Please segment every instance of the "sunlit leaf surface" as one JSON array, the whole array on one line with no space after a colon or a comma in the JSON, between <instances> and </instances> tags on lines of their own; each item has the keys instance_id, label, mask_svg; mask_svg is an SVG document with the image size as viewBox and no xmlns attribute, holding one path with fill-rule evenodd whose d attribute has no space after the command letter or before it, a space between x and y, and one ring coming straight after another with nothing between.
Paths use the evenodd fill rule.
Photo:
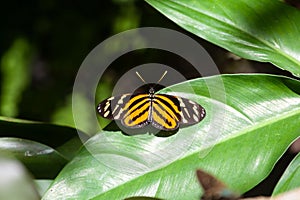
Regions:
<instances>
[{"instance_id":1,"label":"sunlit leaf surface","mask_svg":"<svg viewBox=\"0 0 300 200\"><path fill-rule=\"evenodd\" d=\"M155 197L165 199L199 199L201 191L195 174L197 169L202 169L215 176L235 191L243 193L253 187L268 175L275 163L295 138L299 136L300 124L300 85L298 81L283 77L263 75L224 75L193 80L172 86L159 92L182 96L197 102L206 109L207 115L202 122L192 126L180 129L176 134L168 137L158 137L147 134L132 136L123 135L120 131L103 131L91 138L80 152L60 173L46 193L43 199L65 199L69 198L80 199L122 199L135 196Z\"/></svg>"}]
</instances>

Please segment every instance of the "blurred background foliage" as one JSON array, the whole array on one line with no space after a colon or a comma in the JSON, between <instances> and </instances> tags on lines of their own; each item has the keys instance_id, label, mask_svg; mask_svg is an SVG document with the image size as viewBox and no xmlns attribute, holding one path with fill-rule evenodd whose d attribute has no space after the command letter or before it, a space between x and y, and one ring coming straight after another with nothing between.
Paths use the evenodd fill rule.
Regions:
<instances>
[{"instance_id":1,"label":"blurred background foliage","mask_svg":"<svg viewBox=\"0 0 300 200\"><path fill-rule=\"evenodd\" d=\"M129 0L95 1L91 0L85 1L67 1L52 0L36 1L32 0L28 1L12 0L2 4L1 9L0 56L1 60L0 83L0 115L38 121L50 122L65 125L74 126L72 114L72 87L77 72L82 62L91 50L105 39L115 34L129 29L148 26L153 26L169 28L181 31L199 41L212 57L218 66L221 73L250 72L269 72L277 74L286 73L268 64L258 63L241 59L227 52L184 31L143 1ZM102 78L99 87L101 91L97 93L98 99L103 99L109 97L115 83L121 75L133 67L143 63L154 62L163 63L174 68L183 74L187 79L196 77L191 66L180 57L167 52L146 49L133 52L121 57L112 64ZM90 134L96 129L89 122L89 118L95 113L85 113L85 106L88 102L83 95L77 94L81 100L82 119L86 122L78 128ZM101 122L102 125L108 122Z\"/></svg>"}]
</instances>

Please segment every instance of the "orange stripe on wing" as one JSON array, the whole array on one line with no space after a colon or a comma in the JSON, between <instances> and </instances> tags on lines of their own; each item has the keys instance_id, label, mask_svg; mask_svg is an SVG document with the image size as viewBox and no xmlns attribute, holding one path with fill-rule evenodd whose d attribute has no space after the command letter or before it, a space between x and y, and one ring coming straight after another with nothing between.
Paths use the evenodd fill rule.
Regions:
<instances>
[{"instance_id":1,"label":"orange stripe on wing","mask_svg":"<svg viewBox=\"0 0 300 200\"><path fill-rule=\"evenodd\" d=\"M148 119L149 111L149 104L148 106L147 104L142 107L143 110L137 110L133 113L129 113L129 115L124 118L124 121L125 125L130 127L138 125L143 122L144 122ZM140 116L139 116L142 112L143 114ZM135 119L133 118L138 117Z\"/></svg>"},{"instance_id":2,"label":"orange stripe on wing","mask_svg":"<svg viewBox=\"0 0 300 200\"><path fill-rule=\"evenodd\" d=\"M159 124L167 129L172 129L176 127L177 125L177 120L168 115L167 112L166 112L159 107L158 105L154 104L153 105L153 120ZM168 122L172 125L170 125L166 122Z\"/></svg>"},{"instance_id":3,"label":"orange stripe on wing","mask_svg":"<svg viewBox=\"0 0 300 200\"><path fill-rule=\"evenodd\" d=\"M181 112L176 104L169 98L165 96L161 95L154 95L157 97L162 99L168 103L171 105L169 106L173 106L172 107L175 111L176 113L180 113ZM159 100L157 98L154 100Z\"/></svg>"},{"instance_id":4,"label":"orange stripe on wing","mask_svg":"<svg viewBox=\"0 0 300 200\"><path fill-rule=\"evenodd\" d=\"M160 125L166 129L172 129L176 128L177 124L177 123L174 119L169 117L167 120L171 123L171 125L169 125L165 120L167 119L164 119L159 116L156 112L153 112L152 115L153 119L156 123Z\"/></svg>"},{"instance_id":5,"label":"orange stripe on wing","mask_svg":"<svg viewBox=\"0 0 300 200\"><path fill-rule=\"evenodd\" d=\"M176 121L179 121L178 117L176 115L173 111L173 110L172 110L162 102L160 100L156 99L153 100L163 107L166 111L163 111L160 107L155 104L153 104L153 106L156 105L155 109L157 109L160 113L164 113L165 112L172 116L172 118L176 119ZM175 111L176 109L174 108ZM177 106L176 107L177 109Z\"/></svg>"},{"instance_id":6,"label":"orange stripe on wing","mask_svg":"<svg viewBox=\"0 0 300 200\"><path fill-rule=\"evenodd\" d=\"M124 110L128 109L130 105L134 105L136 101L137 101L142 98L147 97L149 96L146 94L139 94L141 95L137 95L130 99L125 105L123 109ZM144 99L147 100L149 99Z\"/></svg>"}]
</instances>

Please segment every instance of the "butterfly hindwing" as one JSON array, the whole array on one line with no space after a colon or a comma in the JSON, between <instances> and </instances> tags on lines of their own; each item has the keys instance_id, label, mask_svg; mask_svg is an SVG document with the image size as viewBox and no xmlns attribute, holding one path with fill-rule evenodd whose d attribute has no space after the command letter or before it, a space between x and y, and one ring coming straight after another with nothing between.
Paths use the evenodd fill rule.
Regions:
<instances>
[{"instance_id":1,"label":"butterfly hindwing","mask_svg":"<svg viewBox=\"0 0 300 200\"><path fill-rule=\"evenodd\" d=\"M180 109L179 102L176 97L169 95L157 94L156 96L155 94L152 103L152 125L157 128L163 130L174 130L178 128L179 127L179 123L181 120L181 113Z\"/></svg>"}]
</instances>

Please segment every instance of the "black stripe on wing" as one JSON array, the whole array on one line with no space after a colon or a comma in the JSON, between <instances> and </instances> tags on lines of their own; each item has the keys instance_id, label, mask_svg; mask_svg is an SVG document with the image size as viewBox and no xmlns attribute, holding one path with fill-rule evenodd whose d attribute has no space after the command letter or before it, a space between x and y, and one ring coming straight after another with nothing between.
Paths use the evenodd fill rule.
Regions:
<instances>
[{"instance_id":1,"label":"black stripe on wing","mask_svg":"<svg viewBox=\"0 0 300 200\"><path fill-rule=\"evenodd\" d=\"M152 125L157 128L163 130L174 130L178 128L179 127L179 123L181 119L180 111L179 102L176 97L169 95L163 95L159 94L154 96L153 102L152 119Z\"/></svg>"}]
</instances>

